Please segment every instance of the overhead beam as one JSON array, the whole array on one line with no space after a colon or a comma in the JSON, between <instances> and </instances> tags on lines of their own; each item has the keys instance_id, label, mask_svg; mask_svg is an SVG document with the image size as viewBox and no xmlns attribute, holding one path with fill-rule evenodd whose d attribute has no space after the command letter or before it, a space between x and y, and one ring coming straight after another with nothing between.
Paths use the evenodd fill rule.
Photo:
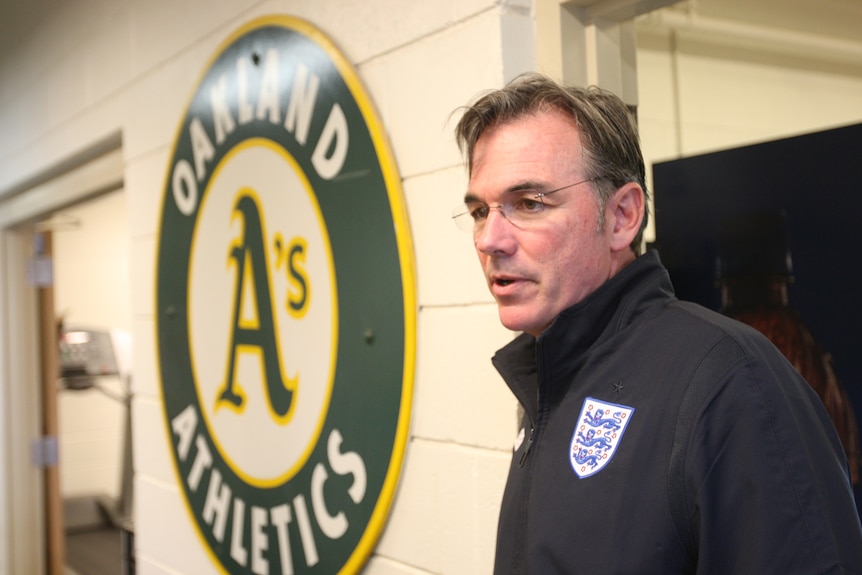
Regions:
<instances>
[{"instance_id":1,"label":"overhead beam","mask_svg":"<svg viewBox=\"0 0 862 575\"><path fill-rule=\"evenodd\" d=\"M597 85L616 93L632 108L638 104L637 82L635 17L674 4L679 0L537 0L536 9L537 28L542 31L537 48L537 60L541 70L559 76L564 83L575 85Z\"/></svg>"},{"instance_id":2,"label":"overhead beam","mask_svg":"<svg viewBox=\"0 0 862 575\"><path fill-rule=\"evenodd\" d=\"M632 20L638 16L660 9L679 2L679 0L569 0L566 4L576 7L583 8L587 17L594 20L599 19L621 22L628 20Z\"/></svg>"}]
</instances>

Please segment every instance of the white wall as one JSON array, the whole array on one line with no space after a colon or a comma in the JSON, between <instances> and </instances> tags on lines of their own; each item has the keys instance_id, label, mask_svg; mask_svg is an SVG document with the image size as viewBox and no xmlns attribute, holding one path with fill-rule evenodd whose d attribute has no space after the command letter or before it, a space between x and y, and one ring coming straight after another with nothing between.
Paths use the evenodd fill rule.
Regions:
<instances>
[{"instance_id":1,"label":"white wall","mask_svg":"<svg viewBox=\"0 0 862 575\"><path fill-rule=\"evenodd\" d=\"M862 60L848 63L846 53L811 50L805 56L772 43L769 29L762 28L763 40L755 43L748 36L759 29L726 25L724 35L698 34L696 30L677 29L656 24L655 20L646 18L638 26L639 122L642 142L650 180L649 166L654 163L828 129L862 122ZM828 47L830 39L823 36L823 44ZM745 36L733 34L738 27ZM855 48L862 55L862 45ZM744 40L746 48L738 47Z\"/></svg>"},{"instance_id":2,"label":"white wall","mask_svg":"<svg viewBox=\"0 0 862 575\"><path fill-rule=\"evenodd\" d=\"M129 221L124 191L118 190L65 209L54 217L53 244L55 310L66 326L106 330L129 330L131 326L130 295ZM77 391L70 390L60 391L58 396L61 492L64 497L99 495L119 496L125 407L118 399L125 392L123 383L118 376L100 377L98 383L108 394L93 389Z\"/></svg>"},{"instance_id":3,"label":"white wall","mask_svg":"<svg viewBox=\"0 0 862 575\"><path fill-rule=\"evenodd\" d=\"M34 0L29 6L43 14L37 27L0 54L0 195L121 130L130 245L129 302L135 344L134 405L137 571L144 575L216 573L195 534L172 467L155 366L153 269L160 207L170 149L180 119L205 65L224 38L242 23L264 14L287 13L307 19L331 37L357 68L384 122L401 172L414 238L420 306L414 416L401 482L387 528L365 572L384 575L434 573L471 574L490 572L497 511L515 428L515 404L487 360L511 336L498 325L496 311L484 287L469 241L448 220L467 183L452 136L451 112L482 90L499 86L517 72L535 66L529 1L449 0L439 2L250 0L69 1ZM761 58L739 58L724 49L707 51L682 42L674 50L664 34L643 35L639 57L642 139L649 162L860 120L860 77ZM14 572L0 558L0 575Z\"/></svg>"}]
</instances>

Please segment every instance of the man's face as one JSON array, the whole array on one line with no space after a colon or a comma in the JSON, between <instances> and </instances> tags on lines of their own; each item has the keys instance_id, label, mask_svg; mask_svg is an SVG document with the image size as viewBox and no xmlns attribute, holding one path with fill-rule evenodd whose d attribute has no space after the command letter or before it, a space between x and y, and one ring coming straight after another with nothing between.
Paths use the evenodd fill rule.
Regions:
<instances>
[{"instance_id":1,"label":"man's face","mask_svg":"<svg viewBox=\"0 0 862 575\"><path fill-rule=\"evenodd\" d=\"M540 216L528 226L517 227L498 209L491 209L481 229L474 234L474 242L489 288L497 303L502 324L509 329L539 335L561 311L581 301L615 273L608 232L598 229L598 209L592 181L553 193L544 199L545 207ZM489 129L482 134L474 149L472 170L467 197L491 206L511 203L517 189L528 187L539 192L546 192L584 180L585 176L579 132L571 119L556 111L542 111Z\"/></svg>"}]
</instances>

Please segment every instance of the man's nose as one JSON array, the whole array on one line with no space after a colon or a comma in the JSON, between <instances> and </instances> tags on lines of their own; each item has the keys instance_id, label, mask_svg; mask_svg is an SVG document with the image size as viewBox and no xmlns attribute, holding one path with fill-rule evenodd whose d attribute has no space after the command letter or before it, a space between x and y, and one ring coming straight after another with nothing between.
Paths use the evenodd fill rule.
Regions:
<instances>
[{"instance_id":1,"label":"man's nose","mask_svg":"<svg viewBox=\"0 0 862 575\"><path fill-rule=\"evenodd\" d=\"M506 255L511 254L516 244L513 233L516 229L506 217L500 206L494 206L489 209L488 214L482 226L475 231L474 242L477 250L488 255Z\"/></svg>"}]
</instances>

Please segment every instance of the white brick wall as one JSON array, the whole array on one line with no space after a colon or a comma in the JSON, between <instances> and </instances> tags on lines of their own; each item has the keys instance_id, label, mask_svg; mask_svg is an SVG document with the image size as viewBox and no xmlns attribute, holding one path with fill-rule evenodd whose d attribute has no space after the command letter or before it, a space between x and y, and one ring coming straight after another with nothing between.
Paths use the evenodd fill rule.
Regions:
<instances>
[{"instance_id":1,"label":"white brick wall","mask_svg":"<svg viewBox=\"0 0 862 575\"><path fill-rule=\"evenodd\" d=\"M407 573L416 568L425 572L476 573L490 570L496 514L514 423L514 402L490 372L489 355L510 336L498 326L468 242L449 221L450 211L464 192L464 173L451 136L450 112L484 87L501 84L500 43L500 9L451 1L449 11L430 4L424 12L398 2L338 3L320 2L293 7L272 3L260 4L228 24L173 23L161 32L166 40L149 55L142 40L133 46L132 63L153 67L127 90L127 107L136 112L125 117L124 149L127 159L127 190L135 220L132 224L133 254L140 258L132 273L135 337L149 339L136 349L136 365L154 364L152 270L165 167L178 121L205 64L225 35L244 20L282 9L307 19L326 32L356 65L389 134L402 176L414 233L420 310L413 432L385 541L366 572ZM153 368L135 371L136 492L138 565L140 573L161 573L164 568L183 573L205 573L212 569L205 553L189 553L189 549L202 547L183 506L171 462L159 402L158 382ZM463 314L445 306L482 302L468 330L454 330L451 321L463 322ZM170 31L203 31L217 29L186 48ZM144 31L155 14L148 11L134 27ZM464 49L476 55L475 66L464 65ZM474 510L470 522L459 517L465 508ZM485 412L496 413L487 423L477 426ZM500 428L504 441L493 432Z\"/></svg>"}]
</instances>

